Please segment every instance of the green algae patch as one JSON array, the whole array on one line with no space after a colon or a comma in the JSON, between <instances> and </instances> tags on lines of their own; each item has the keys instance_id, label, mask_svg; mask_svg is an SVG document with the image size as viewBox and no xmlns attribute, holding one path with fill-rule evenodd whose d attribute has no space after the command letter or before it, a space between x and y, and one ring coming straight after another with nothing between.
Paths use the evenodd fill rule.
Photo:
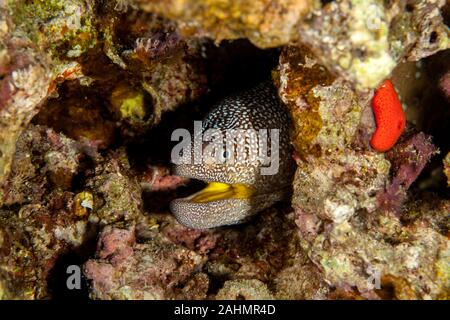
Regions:
<instances>
[{"instance_id":1,"label":"green algae patch","mask_svg":"<svg viewBox=\"0 0 450 320\"><path fill-rule=\"evenodd\" d=\"M51 50L52 56L59 57L77 58L97 44L97 31L95 27L94 16L92 10L93 4L89 1L71 1L45 0L24 1L24 0L15 1L9 0L8 7L14 23L16 27L16 33L27 36L30 40L43 50Z\"/></svg>"}]
</instances>

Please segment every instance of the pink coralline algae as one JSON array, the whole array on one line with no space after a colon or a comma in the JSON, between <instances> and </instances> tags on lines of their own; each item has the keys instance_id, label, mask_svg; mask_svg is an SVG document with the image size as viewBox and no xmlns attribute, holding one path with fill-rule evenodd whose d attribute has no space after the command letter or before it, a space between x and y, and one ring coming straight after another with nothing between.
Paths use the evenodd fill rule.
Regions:
<instances>
[{"instance_id":1,"label":"pink coralline algae","mask_svg":"<svg viewBox=\"0 0 450 320\"><path fill-rule=\"evenodd\" d=\"M380 192L377 197L379 202L379 206L385 210L392 210L396 213L401 212L400 207L406 198L406 192L422 171L433 155L437 153L436 147L431 142L431 138L422 133L418 133L411 136L400 143L393 149L387 153L387 157L391 163L391 169L392 179L390 183L386 186L385 190Z\"/></svg>"},{"instance_id":2,"label":"pink coralline algae","mask_svg":"<svg viewBox=\"0 0 450 320\"><path fill-rule=\"evenodd\" d=\"M207 277L197 272L204 262L201 256L185 248L171 243L159 235L140 243L135 241L135 228L131 226L119 226L107 226L102 232L98 243L97 258L89 260L84 266L84 272L91 284L92 291L91 296L98 299L144 299L205 298L208 285ZM189 292L188 288L194 284L195 282L195 291Z\"/></svg>"}]
</instances>

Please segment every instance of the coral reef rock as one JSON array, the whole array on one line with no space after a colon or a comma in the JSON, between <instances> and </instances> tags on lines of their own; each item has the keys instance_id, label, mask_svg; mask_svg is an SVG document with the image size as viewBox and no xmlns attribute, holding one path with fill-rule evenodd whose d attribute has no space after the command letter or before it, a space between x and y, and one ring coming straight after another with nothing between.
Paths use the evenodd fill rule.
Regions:
<instances>
[{"instance_id":1,"label":"coral reef rock","mask_svg":"<svg viewBox=\"0 0 450 320\"><path fill-rule=\"evenodd\" d=\"M0 0L0 299L384 299L450 299L450 77L449 4L444 0L112 0ZM171 159L175 129L193 130L195 120L205 119L217 102L265 82L273 82L276 107L285 109L287 127L282 162L291 164L293 175L277 174L276 184L263 182L264 195L276 195L276 185L286 186L285 197L241 224L196 230L179 224L170 209L170 202L199 192L205 186L202 181L176 175ZM200 217L221 217L222 212L209 205L215 199L248 199L254 190L240 186L233 192L220 192L198 200L208 204L199 208ZM370 142L379 128L396 133L394 138L380 148ZM71 290L67 285L69 267L80 271L80 290ZM394 102L380 92L381 83L391 83L388 94L395 99L395 115L388 106ZM263 107L252 120L274 121ZM245 104L259 103L263 95L259 90Z\"/></svg>"}]
</instances>

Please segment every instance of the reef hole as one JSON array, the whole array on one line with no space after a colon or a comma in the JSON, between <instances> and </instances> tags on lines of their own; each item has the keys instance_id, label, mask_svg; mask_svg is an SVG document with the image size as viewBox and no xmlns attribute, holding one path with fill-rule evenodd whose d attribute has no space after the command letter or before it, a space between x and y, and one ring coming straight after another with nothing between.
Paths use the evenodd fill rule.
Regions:
<instances>
[{"instance_id":1,"label":"reef hole","mask_svg":"<svg viewBox=\"0 0 450 320\"><path fill-rule=\"evenodd\" d=\"M202 120L215 104L229 94L243 90L265 80L270 79L272 70L277 66L279 49L260 50L244 39L234 41L225 41L219 46L209 43L205 44L206 67L208 71L208 93L196 101L180 106L174 111L165 112L158 124L143 134L139 135L128 141L126 145L128 157L131 165L139 174L143 174L151 166L160 166L166 168L173 168L170 159L171 151L178 141L171 141L171 135L175 129L183 128L193 132L194 122ZM203 182L193 180L172 191L159 191L143 190L144 209L148 212L158 212L167 211L170 201L176 198L183 197L198 191L205 186Z\"/></svg>"},{"instance_id":2,"label":"reef hole","mask_svg":"<svg viewBox=\"0 0 450 320\"><path fill-rule=\"evenodd\" d=\"M53 299L60 300L70 300L72 301L89 300L88 284L82 272L80 272L80 279L81 289L69 289L67 286L67 280L70 275L67 270L68 270L69 266L78 266L81 271L82 265L88 260L74 252L71 252L64 255L59 256L52 270L50 271L48 279L48 289ZM95 250L88 250L89 254L94 254ZM86 252L82 255L85 256Z\"/></svg>"}]
</instances>

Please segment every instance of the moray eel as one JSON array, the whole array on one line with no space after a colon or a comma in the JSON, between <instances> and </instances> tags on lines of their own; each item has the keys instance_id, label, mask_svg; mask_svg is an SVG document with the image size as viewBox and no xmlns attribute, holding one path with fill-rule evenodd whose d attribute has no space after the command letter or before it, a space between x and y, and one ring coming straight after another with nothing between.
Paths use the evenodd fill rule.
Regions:
<instances>
[{"instance_id":1,"label":"moray eel","mask_svg":"<svg viewBox=\"0 0 450 320\"><path fill-rule=\"evenodd\" d=\"M276 202L282 200L289 195L291 182L295 167L289 138L290 118L278 97L277 92L272 83L264 82L257 86L240 93L229 96L217 104L202 122L202 133L211 128L218 129L225 134L228 129L279 129L278 148L272 148L272 138L267 139L268 155L272 156L278 155L278 171L274 174L262 174L261 168L268 165L259 158L252 157L258 149L259 143L245 134L245 138L237 141L246 141L248 148L244 148L244 152L237 154L238 146L234 146L235 163L219 163L204 161L200 164L179 164L174 167L175 174L184 177L201 180L208 183L205 189L185 198L176 199L171 202L170 207L172 212L180 223L188 227L196 229L204 229L241 223L246 221L260 211L272 206ZM206 143L202 141L202 151L206 149ZM224 157L228 156L225 151Z\"/></svg>"}]
</instances>

